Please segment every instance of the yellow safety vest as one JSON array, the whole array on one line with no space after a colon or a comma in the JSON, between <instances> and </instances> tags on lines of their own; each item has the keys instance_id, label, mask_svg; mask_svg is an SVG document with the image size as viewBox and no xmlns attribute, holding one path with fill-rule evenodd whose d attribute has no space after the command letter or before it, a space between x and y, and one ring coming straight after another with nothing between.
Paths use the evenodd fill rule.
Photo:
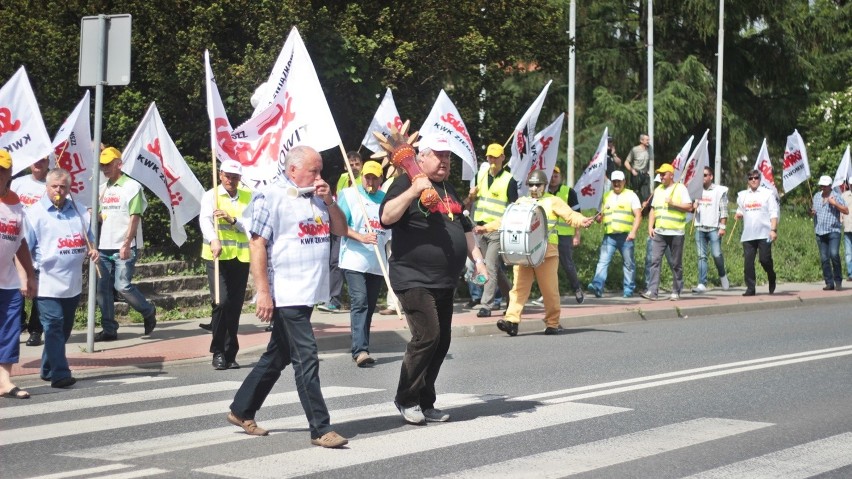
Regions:
<instances>
[{"instance_id":1,"label":"yellow safety vest","mask_svg":"<svg viewBox=\"0 0 852 479\"><path fill-rule=\"evenodd\" d=\"M565 221L560 218L558 218L556 225L556 229L557 235L562 236L573 236L575 233L575 227L568 225ZM569 198L569 194L572 189L563 183L554 195L560 198L568 204Z\"/></svg>"},{"instance_id":2,"label":"yellow safety vest","mask_svg":"<svg viewBox=\"0 0 852 479\"><path fill-rule=\"evenodd\" d=\"M474 217L474 221L478 223L488 223L497 219L502 218L508 204L508 195L507 190L512 176L510 172L503 170L495 177L489 188L487 181L489 169L487 163L480 168L478 173L477 182L479 186L478 198L476 202Z\"/></svg>"},{"instance_id":3,"label":"yellow safety vest","mask_svg":"<svg viewBox=\"0 0 852 479\"><path fill-rule=\"evenodd\" d=\"M241 262L248 263L250 256L248 235L244 232L238 231L236 225L232 225L223 219L218 219L219 238L222 248L219 258L221 260L228 260L236 258ZM240 217L249 204L252 196L250 191L238 187L237 194L237 202L235 203L227 199L218 199L218 208L228 213L231 217L235 218ZM212 260L213 257L209 242L205 240L202 246L202 258L206 260Z\"/></svg>"},{"instance_id":4,"label":"yellow safety vest","mask_svg":"<svg viewBox=\"0 0 852 479\"><path fill-rule=\"evenodd\" d=\"M609 198L615 193L611 190L605 193L602 202L604 206L603 217L603 222L606 234L621 233L629 233L632 229L635 217L631 205L630 196L624 194L632 191L625 188L616 200L614 206L608 203Z\"/></svg>"},{"instance_id":5,"label":"yellow safety vest","mask_svg":"<svg viewBox=\"0 0 852 479\"><path fill-rule=\"evenodd\" d=\"M662 184L655 189L652 205L655 213L655 228L674 230L684 230L686 225L686 213L678 210L668 208L667 199L667 194ZM682 192L685 187L678 183L673 186L674 190L672 196L672 203L682 203Z\"/></svg>"}]
</instances>

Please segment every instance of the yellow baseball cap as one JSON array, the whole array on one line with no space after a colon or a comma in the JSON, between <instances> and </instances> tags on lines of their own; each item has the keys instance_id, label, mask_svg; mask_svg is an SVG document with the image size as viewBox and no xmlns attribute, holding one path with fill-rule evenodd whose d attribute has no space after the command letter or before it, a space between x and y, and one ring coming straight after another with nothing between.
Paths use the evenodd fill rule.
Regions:
<instances>
[{"instance_id":1,"label":"yellow baseball cap","mask_svg":"<svg viewBox=\"0 0 852 479\"><path fill-rule=\"evenodd\" d=\"M6 150L0 148L0 167L7 169L12 168L12 158L10 153Z\"/></svg>"},{"instance_id":2,"label":"yellow baseball cap","mask_svg":"<svg viewBox=\"0 0 852 479\"><path fill-rule=\"evenodd\" d=\"M383 173L381 165L375 161L368 161L364 163L364 164L361 170L361 175L364 176L368 174L372 174L379 178L383 178Z\"/></svg>"},{"instance_id":3,"label":"yellow baseball cap","mask_svg":"<svg viewBox=\"0 0 852 479\"><path fill-rule=\"evenodd\" d=\"M672 165L668 163L662 165L658 168L656 170L657 173L674 173L674 169Z\"/></svg>"},{"instance_id":4,"label":"yellow baseball cap","mask_svg":"<svg viewBox=\"0 0 852 479\"><path fill-rule=\"evenodd\" d=\"M121 153L116 148L112 147L108 147L103 149L100 155L99 162L100 164L104 165L108 164L117 159L121 159Z\"/></svg>"},{"instance_id":5,"label":"yellow baseball cap","mask_svg":"<svg viewBox=\"0 0 852 479\"><path fill-rule=\"evenodd\" d=\"M504 149L502 145L495 143L488 145L486 152L486 156L497 157L504 155Z\"/></svg>"},{"instance_id":6,"label":"yellow baseball cap","mask_svg":"<svg viewBox=\"0 0 852 479\"><path fill-rule=\"evenodd\" d=\"M554 166L554 170L553 171L557 173L560 173L561 175L561 171L559 167L558 166Z\"/></svg>"}]
</instances>

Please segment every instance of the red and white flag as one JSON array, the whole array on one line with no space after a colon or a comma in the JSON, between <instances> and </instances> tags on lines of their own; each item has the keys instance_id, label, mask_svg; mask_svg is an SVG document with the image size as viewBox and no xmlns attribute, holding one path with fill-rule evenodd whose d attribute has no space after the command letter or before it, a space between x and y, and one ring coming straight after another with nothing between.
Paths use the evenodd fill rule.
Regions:
<instances>
[{"instance_id":1,"label":"red and white flag","mask_svg":"<svg viewBox=\"0 0 852 479\"><path fill-rule=\"evenodd\" d=\"M205 65L207 108L211 131L211 145L215 152L216 157L221 161L231 159L238 146L231 136L232 128L223 105L210 64L209 51L205 50L204 57Z\"/></svg>"},{"instance_id":2,"label":"red and white flag","mask_svg":"<svg viewBox=\"0 0 852 479\"><path fill-rule=\"evenodd\" d=\"M692 134L687 141L683 146L678 154L671 163L674 169L674 178L680 179L683 175L683 171L689 158L690 151L694 138Z\"/></svg>"},{"instance_id":3,"label":"red and white flag","mask_svg":"<svg viewBox=\"0 0 852 479\"><path fill-rule=\"evenodd\" d=\"M798 131L794 130L793 134L787 137L787 143L785 149L783 167L783 187L785 192L788 192L803 182L810 178L810 173L807 153L804 141Z\"/></svg>"},{"instance_id":4,"label":"red and white flag","mask_svg":"<svg viewBox=\"0 0 852 479\"><path fill-rule=\"evenodd\" d=\"M180 246L188 239L183 225L195 218L200 213L200 203L204 190L182 157L167 131L162 121L155 104L152 102L136 131L122 153L123 162L122 171L138 181L154 193L163 203L169 211L171 236L176 245Z\"/></svg>"},{"instance_id":5,"label":"red and white flag","mask_svg":"<svg viewBox=\"0 0 852 479\"><path fill-rule=\"evenodd\" d=\"M286 155L291 148L300 145L307 145L321 151L338 146L341 140L308 52L295 26L291 31L267 82L268 88L256 95L257 107L252 118L233 130L226 137L217 126L217 147L222 155L241 162L243 170L243 182L254 188L275 179Z\"/></svg>"},{"instance_id":6,"label":"red and white flag","mask_svg":"<svg viewBox=\"0 0 852 479\"><path fill-rule=\"evenodd\" d=\"M71 193L74 201L88 208L92 208L92 193L93 183L92 178L94 159L94 155L90 124L90 94L88 90L67 119L63 123L53 140L52 147L51 160L55 165L68 171L71 176Z\"/></svg>"},{"instance_id":7,"label":"red and white flag","mask_svg":"<svg viewBox=\"0 0 852 479\"><path fill-rule=\"evenodd\" d=\"M580 209L594 209L600 212L600 207L604 190L606 177L606 157L608 142L608 128L605 128L597 149L592 159L574 186L575 192L577 190Z\"/></svg>"},{"instance_id":8,"label":"red and white flag","mask_svg":"<svg viewBox=\"0 0 852 479\"><path fill-rule=\"evenodd\" d=\"M511 156L509 162L509 167L518 185L523 185L526 181L526 175L530 169L523 167L531 163L531 157L535 156L537 146L534 141L535 127L548 90L552 80L549 80L539 95L523 116L515 127L511 143Z\"/></svg>"},{"instance_id":9,"label":"red and white flag","mask_svg":"<svg viewBox=\"0 0 852 479\"><path fill-rule=\"evenodd\" d=\"M373 132L378 132L386 136L390 136L391 127L395 127L398 130L402 128L403 124L394 101L390 88L387 88L386 92L375 114L361 143L364 147L373 152L378 152L381 148L378 141L373 134Z\"/></svg>"},{"instance_id":10,"label":"red and white flag","mask_svg":"<svg viewBox=\"0 0 852 479\"><path fill-rule=\"evenodd\" d=\"M33 91L23 65L0 90L0 148L4 149L10 153L13 161L12 170L13 175L25 169L37 161L49 155L52 149L49 135L46 129Z\"/></svg>"},{"instance_id":11,"label":"red and white flag","mask_svg":"<svg viewBox=\"0 0 852 479\"><path fill-rule=\"evenodd\" d=\"M476 155L472 140L461 116L453 103L442 88L437 99L419 132L421 137L431 134L438 133L445 135L449 141L452 152L462 159L462 180L474 180L477 169L476 164Z\"/></svg>"},{"instance_id":12,"label":"red and white flag","mask_svg":"<svg viewBox=\"0 0 852 479\"><path fill-rule=\"evenodd\" d=\"M554 121L548 126L537 134L534 139L535 149L535 155L530 158L529 166L526 167L527 173L522 183L518 183L520 195L526 195L528 191L526 179L531 171L538 170L543 170L548 178L550 178L557 161L558 151L564 118L564 114L560 113Z\"/></svg>"},{"instance_id":13,"label":"red and white flag","mask_svg":"<svg viewBox=\"0 0 852 479\"><path fill-rule=\"evenodd\" d=\"M773 171L770 158L768 153L768 149L765 137L759 152L753 169L760 172L760 186L773 192L776 198L779 199L779 195L775 183Z\"/></svg>"},{"instance_id":14,"label":"red and white flag","mask_svg":"<svg viewBox=\"0 0 852 479\"><path fill-rule=\"evenodd\" d=\"M852 178L852 164L850 164L850 147L848 144L841 161L835 174L833 184L832 182L832 187L837 187L842 185Z\"/></svg>"},{"instance_id":15,"label":"red and white flag","mask_svg":"<svg viewBox=\"0 0 852 479\"><path fill-rule=\"evenodd\" d=\"M708 129L699 141L695 149L692 153L684 168L680 181L686 186L692 199L701 198L703 191L703 172L704 168L709 166Z\"/></svg>"}]
</instances>

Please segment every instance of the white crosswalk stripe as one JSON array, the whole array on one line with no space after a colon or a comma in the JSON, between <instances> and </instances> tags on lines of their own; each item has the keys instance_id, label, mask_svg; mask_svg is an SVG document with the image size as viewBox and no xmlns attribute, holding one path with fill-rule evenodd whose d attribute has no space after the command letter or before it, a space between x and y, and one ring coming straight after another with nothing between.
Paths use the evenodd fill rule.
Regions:
<instances>
[{"instance_id":1,"label":"white crosswalk stripe","mask_svg":"<svg viewBox=\"0 0 852 479\"><path fill-rule=\"evenodd\" d=\"M124 464L110 464L102 466L94 467L76 470L66 471L59 473L35 476L39 479L65 479L86 476L90 476L95 474L133 467L132 465Z\"/></svg>"},{"instance_id":2,"label":"white crosswalk stripe","mask_svg":"<svg viewBox=\"0 0 852 479\"><path fill-rule=\"evenodd\" d=\"M804 479L828 472L852 464L852 433L845 433L778 451L693 475L689 479L730 479L747 477L751 479L768 479L773 478L796 479Z\"/></svg>"}]
</instances>

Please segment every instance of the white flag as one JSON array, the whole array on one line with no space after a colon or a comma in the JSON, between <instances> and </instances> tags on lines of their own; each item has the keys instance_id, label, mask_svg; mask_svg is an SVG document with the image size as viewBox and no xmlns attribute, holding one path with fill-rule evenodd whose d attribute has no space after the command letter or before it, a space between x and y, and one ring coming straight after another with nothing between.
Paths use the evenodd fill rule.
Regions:
<instances>
[{"instance_id":1,"label":"white flag","mask_svg":"<svg viewBox=\"0 0 852 479\"><path fill-rule=\"evenodd\" d=\"M419 132L421 137L435 133L440 133L446 136L449 142L452 152L462 159L462 180L474 180L477 169L475 152L472 140L458 111L442 88L437 99Z\"/></svg>"},{"instance_id":2,"label":"white flag","mask_svg":"<svg viewBox=\"0 0 852 479\"><path fill-rule=\"evenodd\" d=\"M83 98L63 123L53 140L51 158L55 165L68 171L71 176L71 193L74 201L91 209L92 205L93 171L94 155L90 124L90 95L88 89Z\"/></svg>"},{"instance_id":3,"label":"white flag","mask_svg":"<svg viewBox=\"0 0 852 479\"><path fill-rule=\"evenodd\" d=\"M49 155L52 149L50 139L46 129L34 94L23 65L0 90L0 148L4 149L11 154L13 163L12 168L13 175L25 169L37 161Z\"/></svg>"},{"instance_id":4,"label":"white flag","mask_svg":"<svg viewBox=\"0 0 852 479\"><path fill-rule=\"evenodd\" d=\"M528 188L526 184L526 180L530 172L537 170L543 170L548 178L551 178L557 160L558 150L562 129L564 114L560 113L557 117L548 127L537 133L534 139L535 149L535 155L530 157L529 166L525 167L527 172L523 182L519 183L519 194L522 196L527 194Z\"/></svg>"},{"instance_id":5,"label":"white flag","mask_svg":"<svg viewBox=\"0 0 852 479\"><path fill-rule=\"evenodd\" d=\"M850 164L850 147L848 144L846 149L835 175L832 187L837 187L847 182L850 177L852 177L852 164Z\"/></svg>"},{"instance_id":6,"label":"white flag","mask_svg":"<svg viewBox=\"0 0 852 479\"><path fill-rule=\"evenodd\" d=\"M364 147L373 152L378 152L381 148L378 141L373 134L373 132L379 132L387 137L390 135L390 131L392 126L398 130L402 128L403 124L394 101L390 88L387 88L386 92L375 114L361 143Z\"/></svg>"},{"instance_id":7,"label":"white flag","mask_svg":"<svg viewBox=\"0 0 852 479\"><path fill-rule=\"evenodd\" d=\"M783 168L783 187L785 192L788 192L803 182L810 178L810 174L808 158L804 141L796 129L793 134L787 137L787 143L785 148Z\"/></svg>"},{"instance_id":8,"label":"white flag","mask_svg":"<svg viewBox=\"0 0 852 479\"><path fill-rule=\"evenodd\" d=\"M199 214L201 197L205 191L186 163L164 126L155 104L153 101L130 141L122 153L123 162L122 171L138 181L154 193L169 210L171 235L176 245L181 246L186 240L187 236L183 226Z\"/></svg>"},{"instance_id":9,"label":"white flag","mask_svg":"<svg viewBox=\"0 0 852 479\"><path fill-rule=\"evenodd\" d=\"M509 163L509 167L518 185L523 185L526 181L526 175L529 170L524 168L525 164L530 164L530 158L535 155L535 150L537 147L534 142L534 138L535 128L543 103L552 80L549 80L539 95L523 116L515 128L511 142L511 157Z\"/></svg>"},{"instance_id":10,"label":"white flag","mask_svg":"<svg viewBox=\"0 0 852 479\"><path fill-rule=\"evenodd\" d=\"M773 171L770 158L768 154L768 149L765 137L759 152L753 169L759 171L761 175L760 186L773 192L777 200L780 198L775 183Z\"/></svg>"},{"instance_id":11,"label":"white flag","mask_svg":"<svg viewBox=\"0 0 852 479\"><path fill-rule=\"evenodd\" d=\"M692 134L687 141L683 146L678 154L671 163L674 169L674 178L678 179L683 176L683 171L689 158L690 151L694 138Z\"/></svg>"},{"instance_id":12,"label":"white flag","mask_svg":"<svg viewBox=\"0 0 852 479\"><path fill-rule=\"evenodd\" d=\"M686 164L680 181L687 187L690 197L694 199L701 198L703 193L703 172L704 168L709 166L709 156L708 141L707 137L709 133L709 128L699 141Z\"/></svg>"},{"instance_id":13,"label":"white flag","mask_svg":"<svg viewBox=\"0 0 852 479\"><path fill-rule=\"evenodd\" d=\"M578 193L578 197L580 209L594 209L599 211L606 180L606 155L608 143L608 128L605 128L597 149L592 159L574 186L575 191Z\"/></svg>"},{"instance_id":14,"label":"white flag","mask_svg":"<svg viewBox=\"0 0 852 479\"><path fill-rule=\"evenodd\" d=\"M206 49L204 54L206 83L207 105L208 116L210 121L211 129L212 146L215 150L215 154L220 162L229 159L239 160L237 153L239 151L236 141L231 137L232 129L221 99L210 64L209 53Z\"/></svg>"}]
</instances>

